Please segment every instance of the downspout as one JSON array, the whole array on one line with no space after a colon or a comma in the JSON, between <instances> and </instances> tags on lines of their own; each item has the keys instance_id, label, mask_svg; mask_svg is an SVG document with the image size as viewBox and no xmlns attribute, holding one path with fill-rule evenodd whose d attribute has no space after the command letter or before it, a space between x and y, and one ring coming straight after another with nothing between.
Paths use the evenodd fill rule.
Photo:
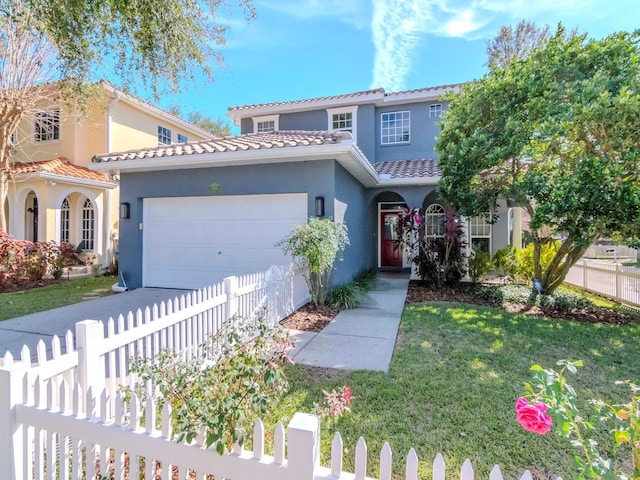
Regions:
<instances>
[{"instance_id":1,"label":"downspout","mask_svg":"<svg viewBox=\"0 0 640 480\"><path fill-rule=\"evenodd\" d=\"M112 189L106 189L105 222L105 261L104 266L109 268L110 262L111 250L112 246L111 237L112 237L111 230L111 213L112 193ZM106 132L106 142L107 152L111 152L111 120L112 122L110 105L107 105L105 126Z\"/></svg>"}]
</instances>

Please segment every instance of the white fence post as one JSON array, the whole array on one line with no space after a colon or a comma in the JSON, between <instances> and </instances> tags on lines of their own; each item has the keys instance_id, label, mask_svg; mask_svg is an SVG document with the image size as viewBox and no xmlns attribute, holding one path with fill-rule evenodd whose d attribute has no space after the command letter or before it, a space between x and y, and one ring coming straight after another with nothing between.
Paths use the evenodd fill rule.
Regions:
<instances>
[{"instance_id":1,"label":"white fence post","mask_svg":"<svg viewBox=\"0 0 640 480\"><path fill-rule=\"evenodd\" d=\"M10 354L6 354L4 358L4 366L0 368L0 464L3 469L3 476L8 474L8 478L16 480L24 480L31 470L30 460L25 459L23 450L25 430L24 425L15 423L15 406L24 403L26 398L25 391L25 381L30 365L24 362L14 362Z\"/></svg>"},{"instance_id":2,"label":"white fence post","mask_svg":"<svg viewBox=\"0 0 640 480\"><path fill-rule=\"evenodd\" d=\"M104 339L104 331L102 322L95 320L85 320L80 322L76 323L76 337L78 356L78 381L84 395L91 386L94 392L100 392L105 386L105 371L104 360L100 356L96 354L97 347Z\"/></svg>"},{"instance_id":3,"label":"white fence post","mask_svg":"<svg viewBox=\"0 0 640 480\"><path fill-rule=\"evenodd\" d=\"M583 288L587 288L588 286L588 267L587 260L582 259L583 277Z\"/></svg>"},{"instance_id":4,"label":"white fence post","mask_svg":"<svg viewBox=\"0 0 640 480\"><path fill-rule=\"evenodd\" d=\"M616 263L615 277L616 281L616 291L615 295L617 299L622 300L624 296L623 293L623 271L621 263Z\"/></svg>"},{"instance_id":5,"label":"white fence post","mask_svg":"<svg viewBox=\"0 0 640 480\"><path fill-rule=\"evenodd\" d=\"M297 412L289 424L287 430L288 458L288 464L289 478L292 480L314 480L315 476L314 472L319 465L319 453L320 431L319 418L314 415Z\"/></svg>"},{"instance_id":6,"label":"white fence post","mask_svg":"<svg viewBox=\"0 0 640 480\"><path fill-rule=\"evenodd\" d=\"M238 313L238 298L237 294L238 288L238 278L234 276L224 278L225 292L227 296L227 300L225 304L225 321L231 318Z\"/></svg>"}]
</instances>

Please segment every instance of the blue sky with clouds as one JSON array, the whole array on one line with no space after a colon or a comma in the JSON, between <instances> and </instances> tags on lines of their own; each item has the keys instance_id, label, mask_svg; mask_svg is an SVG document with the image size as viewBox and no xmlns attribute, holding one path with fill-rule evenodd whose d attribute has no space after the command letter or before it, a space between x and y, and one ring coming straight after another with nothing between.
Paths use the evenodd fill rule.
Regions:
<instances>
[{"instance_id":1,"label":"blue sky with clouds","mask_svg":"<svg viewBox=\"0 0 640 480\"><path fill-rule=\"evenodd\" d=\"M160 106L182 105L185 111L200 111L215 118L224 116L228 106L326 96L381 87L394 91L461 82L480 77L486 72L485 41L494 37L502 25L515 25L522 18L554 26L561 21L568 29L577 28L595 38L601 38L615 31L640 28L640 0L256 0L257 19L248 23L244 21L241 13L234 12L225 22L229 25L228 43L222 50L227 68L215 71L216 81L210 84L185 84L183 92L161 99Z\"/></svg>"}]
</instances>

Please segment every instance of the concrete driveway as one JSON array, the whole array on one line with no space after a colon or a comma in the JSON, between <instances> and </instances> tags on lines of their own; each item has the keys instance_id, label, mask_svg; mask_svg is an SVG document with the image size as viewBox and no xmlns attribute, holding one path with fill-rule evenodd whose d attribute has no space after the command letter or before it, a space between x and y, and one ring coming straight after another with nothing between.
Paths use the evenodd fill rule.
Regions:
<instances>
[{"instance_id":1,"label":"concrete driveway","mask_svg":"<svg viewBox=\"0 0 640 480\"><path fill-rule=\"evenodd\" d=\"M37 342L41 339L46 343L49 359L51 354L51 340L55 334L62 340L64 354L64 336L69 329L75 336L75 323L87 319L107 321L111 316L115 319L121 314L125 315L130 311L135 311L182 295L190 291L186 290L148 288L143 288L135 290L84 301L80 303L24 316L0 322L0 357L10 350L15 359L19 357L23 345L27 345L32 352L32 360L36 360L35 353Z\"/></svg>"}]
</instances>

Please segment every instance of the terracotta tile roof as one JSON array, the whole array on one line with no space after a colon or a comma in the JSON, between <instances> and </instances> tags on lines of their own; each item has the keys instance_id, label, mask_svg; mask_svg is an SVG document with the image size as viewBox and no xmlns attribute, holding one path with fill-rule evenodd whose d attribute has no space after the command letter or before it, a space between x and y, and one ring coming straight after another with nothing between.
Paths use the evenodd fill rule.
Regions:
<instances>
[{"instance_id":1,"label":"terracotta tile roof","mask_svg":"<svg viewBox=\"0 0 640 480\"><path fill-rule=\"evenodd\" d=\"M234 112L255 109L287 106L292 105L302 105L315 102L320 102L344 99L358 99L369 95L382 94L382 97L392 98L398 96L416 93L426 93L446 89L453 89L461 84L447 84L445 85L435 86L395 92L385 92L384 88L380 88L357 92L331 96L306 99L256 104L234 106L228 107L228 112Z\"/></svg>"},{"instance_id":2,"label":"terracotta tile roof","mask_svg":"<svg viewBox=\"0 0 640 480\"><path fill-rule=\"evenodd\" d=\"M287 101L276 102L246 105L232 106L228 108L228 111L236 111L268 107L291 105L310 103L318 101L327 101L351 98L357 98L378 93L384 93L384 89L381 88L357 92L324 97Z\"/></svg>"},{"instance_id":3,"label":"terracotta tile roof","mask_svg":"<svg viewBox=\"0 0 640 480\"><path fill-rule=\"evenodd\" d=\"M379 175L388 175L392 178L415 178L440 176L440 172L438 168L438 164L436 159L415 159L411 160L402 160L378 162L373 164L376 171Z\"/></svg>"},{"instance_id":4,"label":"terracotta tile roof","mask_svg":"<svg viewBox=\"0 0 640 480\"><path fill-rule=\"evenodd\" d=\"M13 175L26 174L37 174L46 173L78 179L106 183L112 183L106 174L95 172L84 167L72 164L69 160L63 157L53 159L44 161L32 162L12 162L10 165L11 171Z\"/></svg>"},{"instance_id":5,"label":"terracotta tile roof","mask_svg":"<svg viewBox=\"0 0 640 480\"><path fill-rule=\"evenodd\" d=\"M461 85L462 84L444 84L446 85L433 86L395 92L391 92L385 93L385 97L390 97L403 95L417 93L425 93L433 91L442 90L452 89Z\"/></svg>"},{"instance_id":6,"label":"terracotta tile roof","mask_svg":"<svg viewBox=\"0 0 640 480\"><path fill-rule=\"evenodd\" d=\"M350 134L346 132L306 131L277 131L266 133L253 133L214 139L209 141L191 142L182 144L162 145L157 147L96 155L91 162L98 163L164 157L190 155L223 152L235 152L255 150L339 143L344 138L350 138Z\"/></svg>"}]
</instances>

